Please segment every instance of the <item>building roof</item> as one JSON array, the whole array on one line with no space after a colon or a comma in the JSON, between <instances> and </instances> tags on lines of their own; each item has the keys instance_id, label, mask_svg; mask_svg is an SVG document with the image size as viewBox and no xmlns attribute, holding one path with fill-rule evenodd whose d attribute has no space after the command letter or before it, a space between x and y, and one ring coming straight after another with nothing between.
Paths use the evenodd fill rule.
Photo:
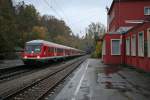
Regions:
<instances>
[{"instance_id":1,"label":"building roof","mask_svg":"<svg viewBox=\"0 0 150 100\"><path fill-rule=\"evenodd\" d=\"M134 2L139 1L137 2L141 2L145 1L143 2L149 1L150 1L150 0L113 0L113 1L108 11L108 13L109 15L115 3L124 2Z\"/></svg>"},{"instance_id":2,"label":"building roof","mask_svg":"<svg viewBox=\"0 0 150 100\"><path fill-rule=\"evenodd\" d=\"M135 29L142 26L143 25L147 23L150 23L150 16L147 17L142 19L143 21L144 22L140 23L137 24L126 32L126 33L130 32Z\"/></svg>"}]
</instances>

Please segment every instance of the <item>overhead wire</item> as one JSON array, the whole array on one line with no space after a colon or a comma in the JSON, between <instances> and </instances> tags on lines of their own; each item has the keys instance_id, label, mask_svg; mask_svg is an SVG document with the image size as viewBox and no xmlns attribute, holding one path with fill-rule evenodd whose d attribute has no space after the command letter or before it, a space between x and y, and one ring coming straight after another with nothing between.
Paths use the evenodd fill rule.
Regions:
<instances>
[{"instance_id":1,"label":"overhead wire","mask_svg":"<svg viewBox=\"0 0 150 100\"><path fill-rule=\"evenodd\" d=\"M57 4L57 8L58 6L61 11L64 17L68 22L68 23L71 27L75 27L75 25L71 22L66 14L63 9L56 0L54 0L53 4L54 2L56 6Z\"/></svg>"},{"instance_id":2,"label":"overhead wire","mask_svg":"<svg viewBox=\"0 0 150 100\"><path fill-rule=\"evenodd\" d=\"M91 17L90 18L86 18L86 19L84 17L83 21L82 19L78 21L75 23L70 22L64 11L61 7L58 2L54 1L53 4L54 2L56 6L57 4L57 8L58 6L60 10L63 15L63 18L62 15L59 13L58 12L52 5L52 0L50 0L50 2L47 0L43 0L46 5L56 14L56 16L60 18L61 19L66 19L71 26L74 27L76 26L76 23L80 23L84 21L84 19L86 21L90 21L88 20L87 19L91 19L95 17L94 15L95 15L95 13L95 12L91 10L87 12L92 12L90 13ZM40 5L39 1L38 2ZM93 13L94 13L94 14L93 14Z\"/></svg>"},{"instance_id":3,"label":"overhead wire","mask_svg":"<svg viewBox=\"0 0 150 100\"><path fill-rule=\"evenodd\" d=\"M60 17L60 19L65 19L55 10L57 9L53 8L53 6L49 4L50 3L46 0L43 1L49 6L47 7L49 7L53 10L58 17ZM66 16L64 12L63 10L63 12L64 16L68 22L69 22L72 27L74 25L72 24L71 24L69 20ZM51 3L52 5L52 0ZM55 3L56 3L56 2L55 1ZM58 5L58 4L57 3L57 5ZM72 33L73 33L73 32L72 31Z\"/></svg>"},{"instance_id":4,"label":"overhead wire","mask_svg":"<svg viewBox=\"0 0 150 100\"><path fill-rule=\"evenodd\" d=\"M97 16L97 13L94 13L89 16L86 16L86 17L75 22L74 24L83 22L88 21L91 19L95 18L96 16L97 18L96 14Z\"/></svg>"},{"instance_id":5,"label":"overhead wire","mask_svg":"<svg viewBox=\"0 0 150 100\"><path fill-rule=\"evenodd\" d=\"M57 9L55 9L51 6L47 0L44 0L45 4L48 5L49 8L52 9L55 14L61 19L63 19L61 15L55 10Z\"/></svg>"},{"instance_id":6,"label":"overhead wire","mask_svg":"<svg viewBox=\"0 0 150 100\"><path fill-rule=\"evenodd\" d=\"M69 22L69 20L64 11L58 3L59 2L55 2L57 1L55 0L54 1L57 6L58 7L59 7L62 13L68 22Z\"/></svg>"}]
</instances>

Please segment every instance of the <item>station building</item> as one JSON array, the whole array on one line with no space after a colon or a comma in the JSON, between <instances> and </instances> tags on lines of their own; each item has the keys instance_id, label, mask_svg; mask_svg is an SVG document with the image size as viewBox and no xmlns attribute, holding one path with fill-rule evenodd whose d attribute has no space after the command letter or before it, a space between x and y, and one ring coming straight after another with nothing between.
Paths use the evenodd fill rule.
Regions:
<instances>
[{"instance_id":1,"label":"station building","mask_svg":"<svg viewBox=\"0 0 150 100\"><path fill-rule=\"evenodd\" d=\"M107 8L107 32L104 36L103 39L102 58L103 62L106 64L123 64L131 66L142 69L146 71L150 71L150 0L113 0L112 4L110 8Z\"/></svg>"}]
</instances>

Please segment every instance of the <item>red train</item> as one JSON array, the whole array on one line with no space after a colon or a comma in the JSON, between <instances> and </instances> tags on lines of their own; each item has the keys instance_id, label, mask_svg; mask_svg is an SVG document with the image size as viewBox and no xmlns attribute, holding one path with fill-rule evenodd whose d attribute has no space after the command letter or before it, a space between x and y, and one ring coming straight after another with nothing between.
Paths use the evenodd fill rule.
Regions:
<instances>
[{"instance_id":1,"label":"red train","mask_svg":"<svg viewBox=\"0 0 150 100\"><path fill-rule=\"evenodd\" d=\"M28 42L27 41L25 48L25 50L22 56L22 58L25 64L29 64L29 63L31 64L39 62L43 62L41 63L48 62L50 60L52 60L64 58L68 57L79 56L84 54L84 52L78 49L77 49L70 47L58 44L55 43L42 40L33 40Z\"/></svg>"}]
</instances>

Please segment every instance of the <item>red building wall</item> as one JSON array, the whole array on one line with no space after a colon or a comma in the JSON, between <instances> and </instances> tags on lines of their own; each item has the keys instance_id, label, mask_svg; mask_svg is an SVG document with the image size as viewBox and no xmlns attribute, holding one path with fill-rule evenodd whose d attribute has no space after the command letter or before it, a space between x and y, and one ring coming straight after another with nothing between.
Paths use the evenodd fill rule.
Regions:
<instances>
[{"instance_id":1,"label":"red building wall","mask_svg":"<svg viewBox=\"0 0 150 100\"><path fill-rule=\"evenodd\" d=\"M142 31L144 31L144 41L147 41L147 29L150 28L150 20L150 16L148 16L144 15L144 7L150 7L150 0L119 0L114 0L112 5L108 13L108 15L113 16L111 22L108 22L109 28L108 26L108 30L109 32L105 34L104 41L105 39L106 52L104 56L103 54L103 60L105 64L124 64L145 70L150 72L150 56L149 58L146 54L142 57L138 56L138 33ZM120 39L122 40L121 49L121 55L111 55L111 39ZM134 33L136 36L136 56L132 56L131 53L131 38ZM133 28L124 34L116 34L115 32L119 27L123 27L125 26L133 26ZM126 20L143 20L147 21L148 20L149 22L145 22L142 24L133 24L125 23ZM129 36L130 38L130 55L126 55L126 40ZM112 29L113 29L115 28L114 34L110 33ZM119 3L118 1L119 1L121 2Z\"/></svg>"},{"instance_id":2,"label":"red building wall","mask_svg":"<svg viewBox=\"0 0 150 100\"><path fill-rule=\"evenodd\" d=\"M150 23L144 23L146 24L142 24L137 27L136 27L132 29L128 32L125 35L124 33L121 37L121 34L105 34L104 40L105 38L106 53L107 54L103 55L103 62L106 64L124 64L135 67L141 69L145 71L150 71L150 57L147 56L149 55L144 55L144 57L142 57L138 56L138 33L144 31L144 41L147 41L147 29L150 28ZM122 40L121 47L121 55L111 55L111 39L120 39ZM131 56L131 38L133 35L134 33L136 36L136 56ZM125 42L127 38L129 38L130 36L130 55L126 55L126 42Z\"/></svg>"},{"instance_id":3,"label":"red building wall","mask_svg":"<svg viewBox=\"0 0 150 100\"><path fill-rule=\"evenodd\" d=\"M125 35L125 39L126 38L130 37L130 41L133 34L136 34L136 56L131 56L131 48L130 51L130 55L129 56L125 56L125 64L138 68L142 69L146 71L150 71L150 57L149 59L148 55L144 55L144 57L139 57L138 54L138 33L144 31L144 41L147 41L147 29L150 28L150 23L147 23L143 24L138 26L140 27L136 27L130 31ZM130 43L130 49L131 47L131 41Z\"/></svg>"},{"instance_id":4,"label":"red building wall","mask_svg":"<svg viewBox=\"0 0 150 100\"><path fill-rule=\"evenodd\" d=\"M121 55L113 55L112 57L111 52L111 39L118 39L123 40L121 38L121 34L105 34L104 40L105 39L106 53L107 54L103 55L103 62L106 64L120 64L124 63L124 58L125 60L124 53L124 49L123 51L125 44L124 46L124 41L122 41L122 43L120 45ZM122 38L124 38L123 36Z\"/></svg>"},{"instance_id":5,"label":"red building wall","mask_svg":"<svg viewBox=\"0 0 150 100\"><path fill-rule=\"evenodd\" d=\"M125 20L142 20L149 16L145 16L144 13L144 7L149 7L150 5L150 0L129 0L131 1L127 0L123 0L125 1L120 0L120 2L121 3L117 2L113 4L112 5L108 14L108 15L112 16L112 15L114 11L115 16L111 22L112 23L107 24L109 25L109 31L111 31L115 26L115 30L116 30L121 26L132 26L136 25L134 24L125 23Z\"/></svg>"}]
</instances>

